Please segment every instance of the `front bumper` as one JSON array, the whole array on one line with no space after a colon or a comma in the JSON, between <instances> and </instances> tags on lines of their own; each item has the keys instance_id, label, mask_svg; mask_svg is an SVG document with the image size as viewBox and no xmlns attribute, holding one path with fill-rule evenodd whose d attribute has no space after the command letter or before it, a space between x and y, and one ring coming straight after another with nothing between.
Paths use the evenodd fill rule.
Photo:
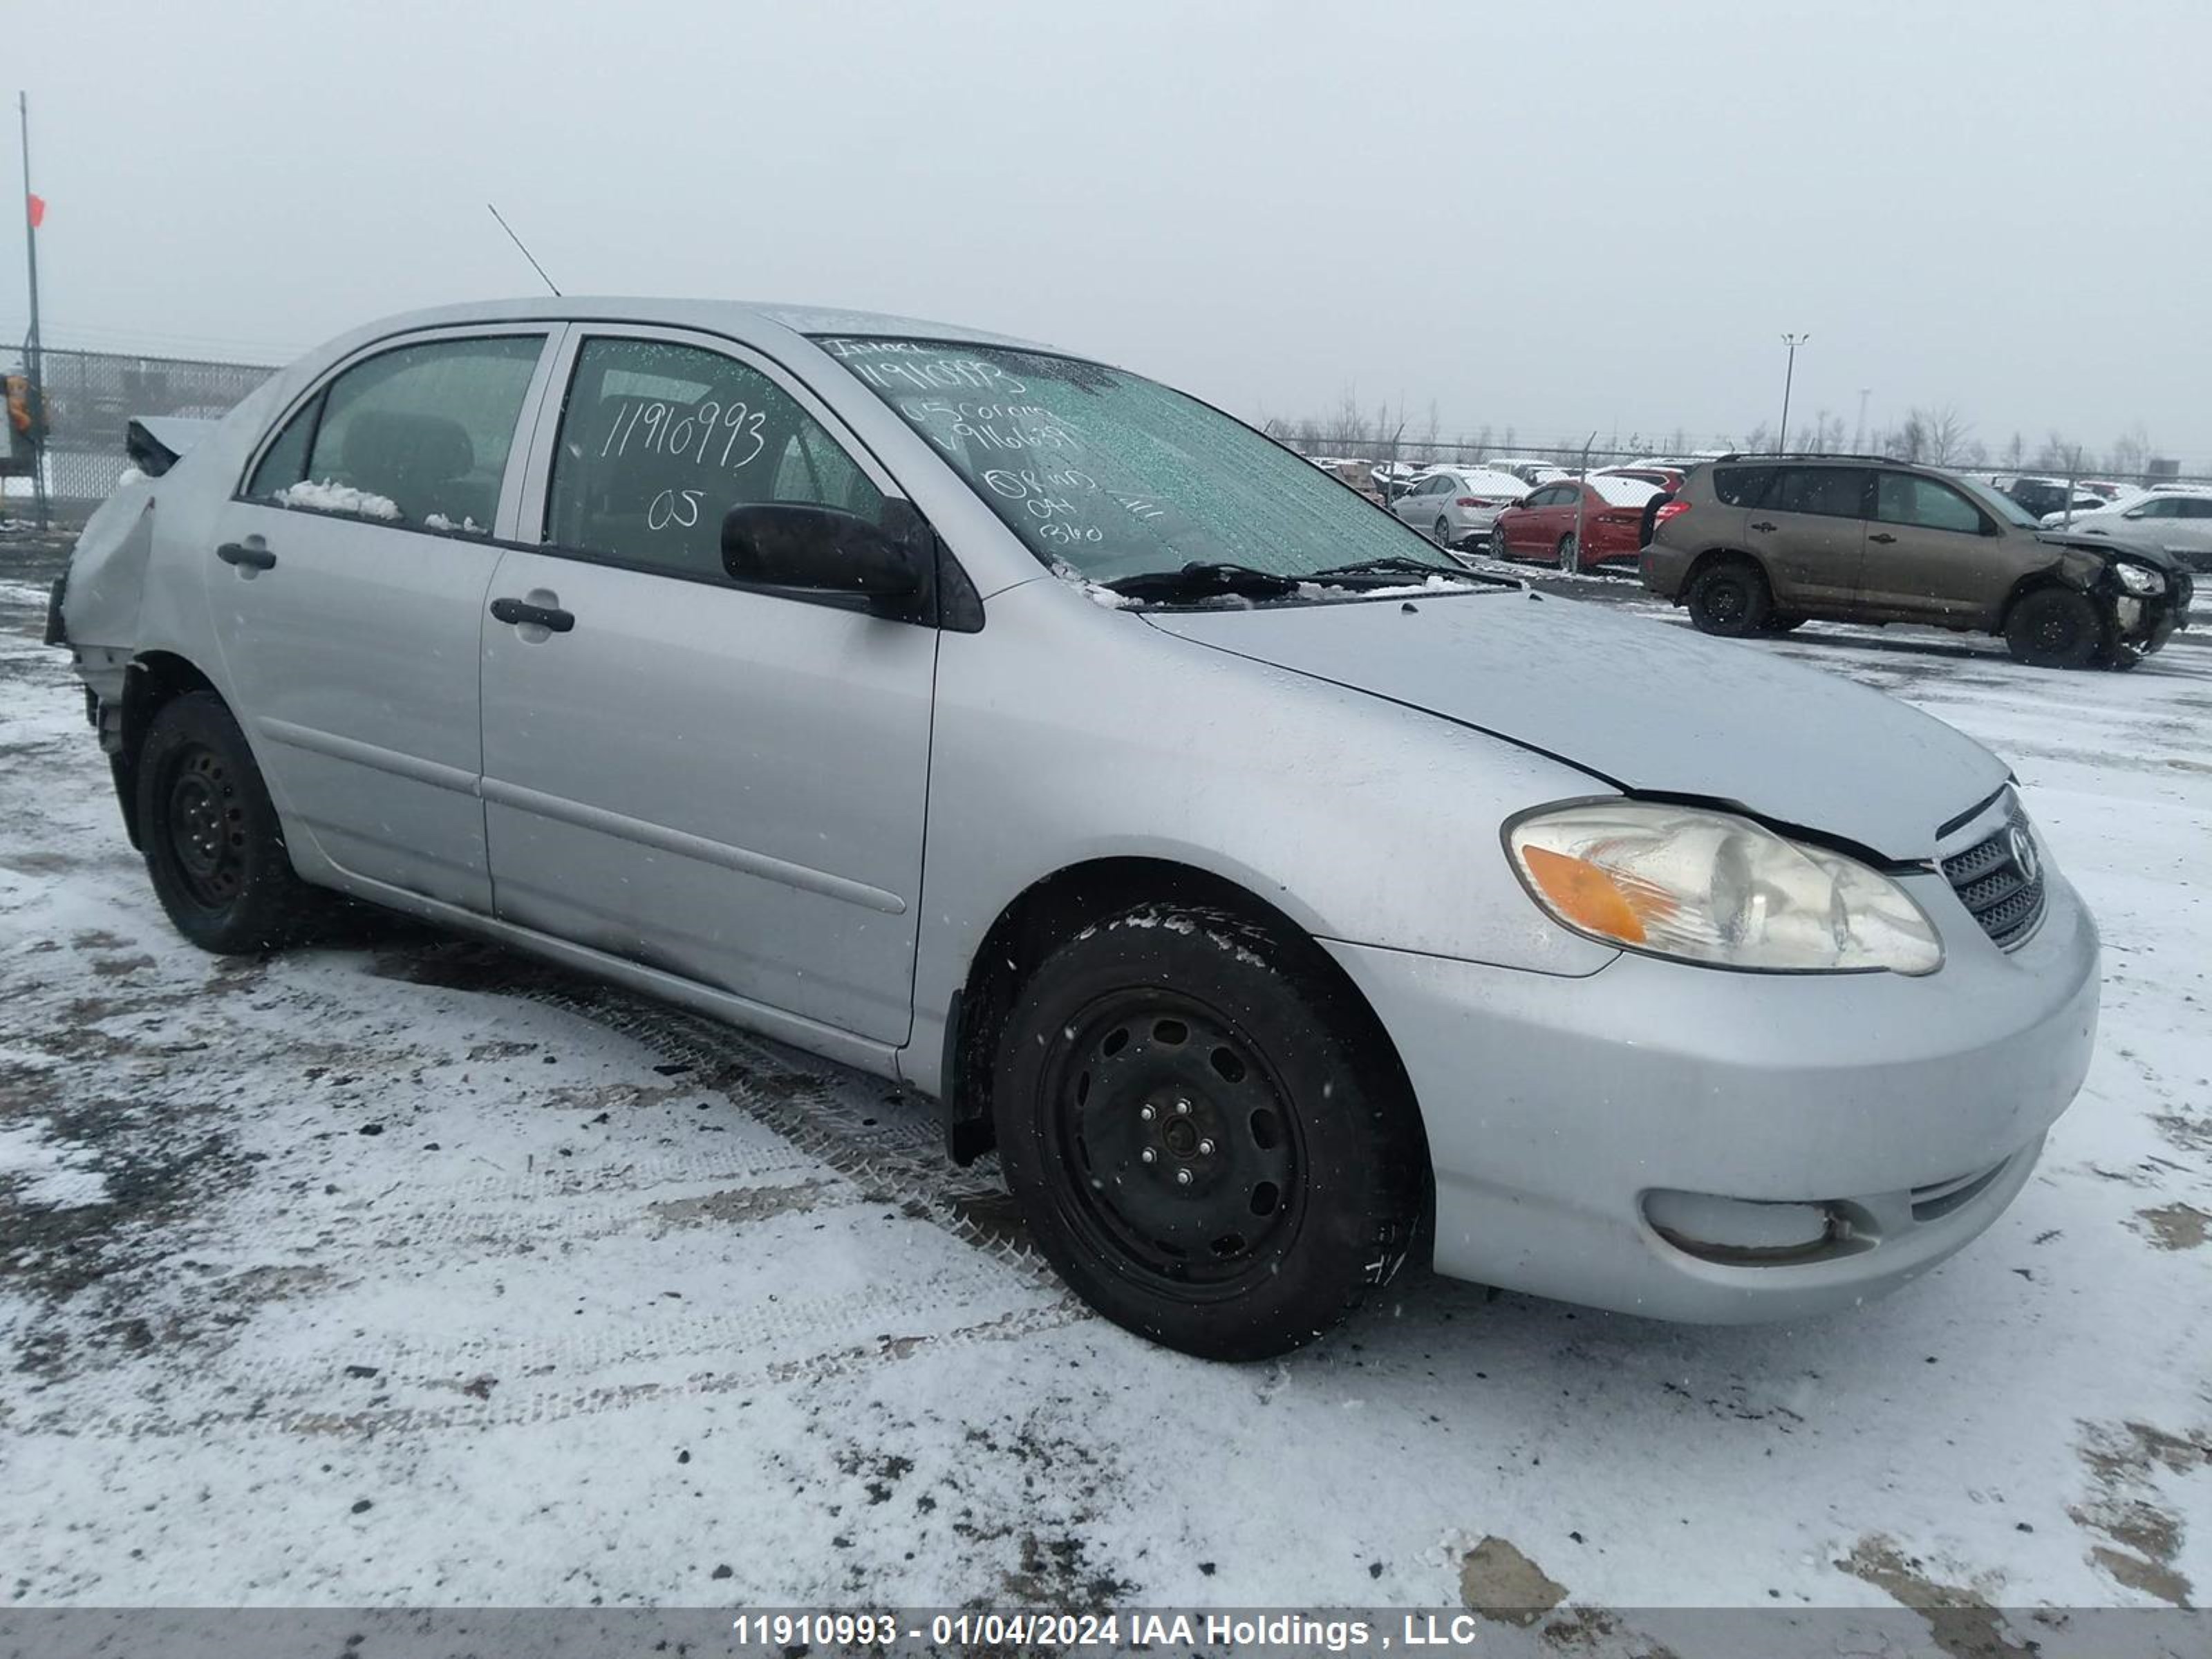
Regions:
<instances>
[{"instance_id":1,"label":"front bumper","mask_svg":"<svg viewBox=\"0 0 2212 1659\"><path fill-rule=\"evenodd\" d=\"M1334 942L1328 947L1375 1006L1396 1043L1423 1112L1436 1185L1435 1266L1448 1275L1648 1316L1705 1322L1792 1319L1856 1303L1899 1285L1958 1250L1995 1219L2027 1182L2046 1131L2073 1098L2088 1066L2098 1011L2098 942L2094 923L2068 884L2053 873L2042 925L2009 955L1982 935L1938 875L1905 878L1946 937L1947 964L1934 975L1787 975L1726 972L1626 954L1588 978L1568 979ZM1809 1249L1747 1251L1723 1235L1747 1215L1777 1217L1784 1229L1810 1207L1840 1219L1832 1236ZM1684 1238L1704 1218L1718 1219L1715 1237Z\"/></svg>"}]
</instances>

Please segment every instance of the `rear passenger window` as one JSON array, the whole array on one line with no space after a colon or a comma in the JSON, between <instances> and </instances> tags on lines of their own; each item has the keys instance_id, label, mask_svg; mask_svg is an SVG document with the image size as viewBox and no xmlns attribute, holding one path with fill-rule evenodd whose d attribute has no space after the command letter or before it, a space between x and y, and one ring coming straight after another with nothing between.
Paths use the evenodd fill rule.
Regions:
<instances>
[{"instance_id":1,"label":"rear passenger window","mask_svg":"<svg viewBox=\"0 0 2212 1659\"><path fill-rule=\"evenodd\" d=\"M726 513L738 505L777 501L831 507L879 524L884 497L830 434L765 374L707 349L653 341L595 337L581 345L565 402L548 495L544 540L550 544L676 574L721 578L720 526Z\"/></svg>"},{"instance_id":2,"label":"rear passenger window","mask_svg":"<svg viewBox=\"0 0 2212 1659\"><path fill-rule=\"evenodd\" d=\"M1775 511L1842 517L1862 517L1865 473L1859 469L1838 467L1782 467L1763 506Z\"/></svg>"},{"instance_id":3,"label":"rear passenger window","mask_svg":"<svg viewBox=\"0 0 2212 1659\"><path fill-rule=\"evenodd\" d=\"M1757 507L1763 503L1778 469L1771 466L1734 466L1714 468L1713 486L1716 497L1722 504L1735 507Z\"/></svg>"},{"instance_id":4,"label":"rear passenger window","mask_svg":"<svg viewBox=\"0 0 2212 1659\"><path fill-rule=\"evenodd\" d=\"M343 372L285 428L255 471L248 494L278 505L335 513L436 531L489 533L522 405L544 345L542 335L427 342L380 354Z\"/></svg>"},{"instance_id":5,"label":"rear passenger window","mask_svg":"<svg viewBox=\"0 0 2212 1659\"><path fill-rule=\"evenodd\" d=\"M1875 517L1884 522L1967 533L1979 533L1984 526L1983 516L1961 494L1935 480L1912 475L1885 472L1879 476Z\"/></svg>"}]
</instances>

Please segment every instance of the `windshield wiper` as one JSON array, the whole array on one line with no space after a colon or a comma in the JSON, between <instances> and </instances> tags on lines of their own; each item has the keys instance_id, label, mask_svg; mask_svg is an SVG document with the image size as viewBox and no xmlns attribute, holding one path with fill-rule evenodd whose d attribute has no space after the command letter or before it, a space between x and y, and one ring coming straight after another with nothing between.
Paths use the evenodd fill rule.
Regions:
<instances>
[{"instance_id":1,"label":"windshield wiper","mask_svg":"<svg viewBox=\"0 0 2212 1659\"><path fill-rule=\"evenodd\" d=\"M1405 573L1420 575L1449 577L1473 580L1472 574L1457 567L1439 565L1399 554L1360 560L1308 574L1304 580L1326 581L1386 573Z\"/></svg>"},{"instance_id":2,"label":"windshield wiper","mask_svg":"<svg viewBox=\"0 0 2212 1659\"><path fill-rule=\"evenodd\" d=\"M1236 563L1191 562L1178 568L1141 572L1102 581L1100 586L1125 596L1143 600L1168 600L1222 596L1267 599L1289 597L1297 590L1297 579Z\"/></svg>"}]
</instances>

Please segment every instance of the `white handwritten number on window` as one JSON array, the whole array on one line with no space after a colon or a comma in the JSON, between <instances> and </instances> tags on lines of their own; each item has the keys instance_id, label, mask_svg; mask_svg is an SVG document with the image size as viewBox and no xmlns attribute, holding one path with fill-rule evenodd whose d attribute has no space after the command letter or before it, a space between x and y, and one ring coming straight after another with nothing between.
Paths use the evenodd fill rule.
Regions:
<instances>
[{"instance_id":1,"label":"white handwritten number on window","mask_svg":"<svg viewBox=\"0 0 2212 1659\"><path fill-rule=\"evenodd\" d=\"M723 404L709 398L692 406L654 399L632 399L619 405L599 454L620 458L629 453L635 441L639 453L687 457L698 465L714 465L731 470L742 468L758 457L765 447L765 411L752 410L744 401Z\"/></svg>"},{"instance_id":2,"label":"white handwritten number on window","mask_svg":"<svg viewBox=\"0 0 2212 1659\"><path fill-rule=\"evenodd\" d=\"M695 527L699 521L700 505L704 491L689 489L679 490L671 489L659 491L647 508L647 530L657 532L673 525L682 528Z\"/></svg>"}]
</instances>

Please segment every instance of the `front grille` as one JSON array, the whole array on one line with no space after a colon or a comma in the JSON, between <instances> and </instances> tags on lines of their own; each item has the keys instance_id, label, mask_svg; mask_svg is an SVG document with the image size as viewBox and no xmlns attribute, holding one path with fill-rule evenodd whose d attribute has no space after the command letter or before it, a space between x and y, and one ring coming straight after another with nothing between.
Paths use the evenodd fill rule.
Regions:
<instances>
[{"instance_id":1,"label":"front grille","mask_svg":"<svg viewBox=\"0 0 2212 1659\"><path fill-rule=\"evenodd\" d=\"M2026 939L2040 920L2045 906L2045 882L2039 850L2035 848L2026 815L2014 801L2005 823L1985 839L1942 861L1943 872L1960 899L1984 931L2002 949L2011 950ZM2029 862L2023 867L2020 851L2024 848Z\"/></svg>"}]
</instances>

